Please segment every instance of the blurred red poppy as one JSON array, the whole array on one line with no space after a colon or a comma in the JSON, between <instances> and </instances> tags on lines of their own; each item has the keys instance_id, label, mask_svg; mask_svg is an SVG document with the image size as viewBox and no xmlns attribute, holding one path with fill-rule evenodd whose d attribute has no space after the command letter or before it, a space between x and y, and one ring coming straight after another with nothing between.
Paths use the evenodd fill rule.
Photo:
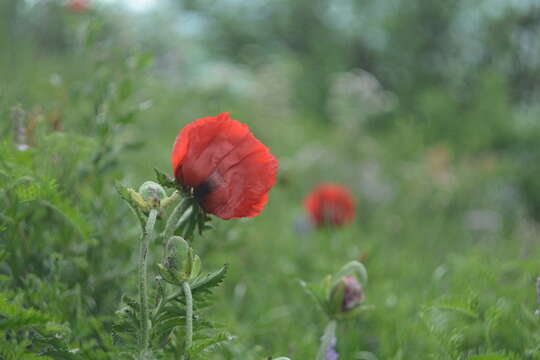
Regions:
<instances>
[{"instance_id":1,"label":"blurred red poppy","mask_svg":"<svg viewBox=\"0 0 540 360\"><path fill-rule=\"evenodd\" d=\"M243 217L254 217L262 211L267 201L268 192L274 184L278 167L278 163L267 147L257 140L249 130L248 126L229 118L229 113L222 113L215 117L207 117L199 119L185 126L180 132L176 139L171 156L171 160L175 178L178 183L184 186L191 187L195 196L204 210L223 219L227 219Z\"/></svg>"},{"instance_id":2,"label":"blurred red poppy","mask_svg":"<svg viewBox=\"0 0 540 360\"><path fill-rule=\"evenodd\" d=\"M90 0L72 0L67 2L66 7L69 11L76 13L80 13L84 12L89 9L90 5Z\"/></svg>"},{"instance_id":3,"label":"blurred red poppy","mask_svg":"<svg viewBox=\"0 0 540 360\"><path fill-rule=\"evenodd\" d=\"M314 225L318 227L325 225L339 227L351 222L355 214L355 202L349 190L341 185L333 184L320 184L308 195L304 201L304 206Z\"/></svg>"}]
</instances>

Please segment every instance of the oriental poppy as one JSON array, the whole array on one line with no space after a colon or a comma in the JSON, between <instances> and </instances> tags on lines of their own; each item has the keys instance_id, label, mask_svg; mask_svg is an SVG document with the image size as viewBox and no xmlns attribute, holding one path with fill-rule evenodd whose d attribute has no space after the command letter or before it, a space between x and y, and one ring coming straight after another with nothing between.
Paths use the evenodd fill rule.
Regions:
<instances>
[{"instance_id":1,"label":"oriental poppy","mask_svg":"<svg viewBox=\"0 0 540 360\"><path fill-rule=\"evenodd\" d=\"M205 211L224 219L244 217L254 217L262 211L267 201L268 192L275 183L278 162L270 152L268 148L255 138L247 126L229 117L229 113L223 113L213 117L205 117L197 120L185 126L177 136L171 156L172 167L176 181L181 185L192 189L194 196Z\"/></svg>"},{"instance_id":2,"label":"oriental poppy","mask_svg":"<svg viewBox=\"0 0 540 360\"><path fill-rule=\"evenodd\" d=\"M90 6L90 0L72 0L67 3L66 6L69 11L76 13L82 13L88 10Z\"/></svg>"},{"instance_id":3,"label":"oriental poppy","mask_svg":"<svg viewBox=\"0 0 540 360\"><path fill-rule=\"evenodd\" d=\"M347 188L336 184L320 184L308 195L304 201L304 206L313 224L319 227L324 225L328 225L338 227L347 224L353 220L355 212L355 203L351 194Z\"/></svg>"}]
</instances>

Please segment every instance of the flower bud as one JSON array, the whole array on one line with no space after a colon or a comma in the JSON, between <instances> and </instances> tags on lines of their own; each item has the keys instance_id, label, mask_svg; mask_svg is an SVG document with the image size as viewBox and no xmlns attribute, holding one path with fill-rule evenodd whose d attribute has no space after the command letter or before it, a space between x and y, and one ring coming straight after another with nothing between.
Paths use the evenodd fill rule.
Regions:
<instances>
[{"instance_id":1,"label":"flower bud","mask_svg":"<svg viewBox=\"0 0 540 360\"><path fill-rule=\"evenodd\" d=\"M162 186L152 181L147 181L141 185L138 192L152 208L158 208L162 199L166 198L166 193Z\"/></svg>"},{"instance_id":2,"label":"flower bud","mask_svg":"<svg viewBox=\"0 0 540 360\"><path fill-rule=\"evenodd\" d=\"M341 278L332 291L331 298L332 310L337 313L345 314L358 307L363 302L364 298L363 288L354 275L348 275Z\"/></svg>"},{"instance_id":3,"label":"flower bud","mask_svg":"<svg viewBox=\"0 0 540 360\"><path fill-rule=\"evenodd\" d=\"M177 236L173 236L169 238L166 244L166 263L164 264L168 269L172 269L181 271L186 263L187 261L189 245L182 237Z\"/></svg>"}]
</instances>

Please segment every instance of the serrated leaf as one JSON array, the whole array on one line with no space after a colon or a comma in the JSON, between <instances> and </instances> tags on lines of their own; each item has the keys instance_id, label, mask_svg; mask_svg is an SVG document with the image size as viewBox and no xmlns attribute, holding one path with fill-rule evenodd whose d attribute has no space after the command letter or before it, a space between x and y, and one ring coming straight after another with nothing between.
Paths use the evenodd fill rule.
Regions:
<instances>
[{"instance_id":1,"label":"serrated leaf","mask_svg":"<svg viewBox=\"0 0 540 360\"><path fill-rule=\"evenodd\" d=\"M427 307L429 309L436 309L440 310L449 311L466 316L473 319L478 319L479 315L476 310L472 307L470 302L466 302L460 299L443 299Z\"/></svg>"},{"instance_id":2,"label":"serrated leaf","mask_svg":"<svg viewBox=\"0 0 540 360\"><path fill-rule=\"evenodd\" d=\"M218 270L208 274L205 276L200 276L195 279L191 282L191 289L193 293L204 291L208 291L212 288L220 285L225 279L228 268L228 263Z\"/></svg>"},{"instance_id":3,"label":"serrated leaf","mask_svg":"<svg viewBox=\"0 0 540 360\"><path fill-rule=\"evenodd\" d=\"M51 320L48 316L33 309L25 309L18 305L7 301L7 299L2 297L0 300L0 314L3 318L0 322L0 330L16 330L28 326L37 326L41 325L44 326Z\"/></svg>"},{"instance_id":4,"label":"serrated leaf","mask_svg":"<svg viewBox=\"0 0 540 360\"><path fill-rule=\"evenodd\" d=\"M189 350L190 356L194 356L201 353L201 352L205 352L210 351L216 347L225 343L231 340L232 338L229 333L222 332L224 333L219 333L215 335L208 339L200 341L196 341Z\"/></svg>"},{"instance_id":5,"label":"serrated leaf","mask_svg":"<svg viewBox=\"0 0 540 360\"><path fill-rule=\"evenodd\" d=\"M158 270L158 272L163 279L165 281L169 283L175 285L180 286L182 285L182 281L176 273L174 269L172 268L168 268L164 266L161 264L157 264Z\"/></svg>"}]
</instances>

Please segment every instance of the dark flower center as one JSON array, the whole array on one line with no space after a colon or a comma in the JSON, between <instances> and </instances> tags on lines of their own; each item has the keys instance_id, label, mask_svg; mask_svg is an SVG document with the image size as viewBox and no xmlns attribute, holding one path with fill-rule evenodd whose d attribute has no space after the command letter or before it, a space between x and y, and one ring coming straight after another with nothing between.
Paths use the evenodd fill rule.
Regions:
<instances>
[{"instance_id":1,"label":"dark flower center","mask_svg":"<svg viewBox=\"0 0 540 360\"><path fill-rule=\"evenodd\" d=\"M214 190L215 186L211 180L207 179L194 188L194 193L193 193L198 202L201 203L208 194Z\"/></svg>"}]
</instances>

